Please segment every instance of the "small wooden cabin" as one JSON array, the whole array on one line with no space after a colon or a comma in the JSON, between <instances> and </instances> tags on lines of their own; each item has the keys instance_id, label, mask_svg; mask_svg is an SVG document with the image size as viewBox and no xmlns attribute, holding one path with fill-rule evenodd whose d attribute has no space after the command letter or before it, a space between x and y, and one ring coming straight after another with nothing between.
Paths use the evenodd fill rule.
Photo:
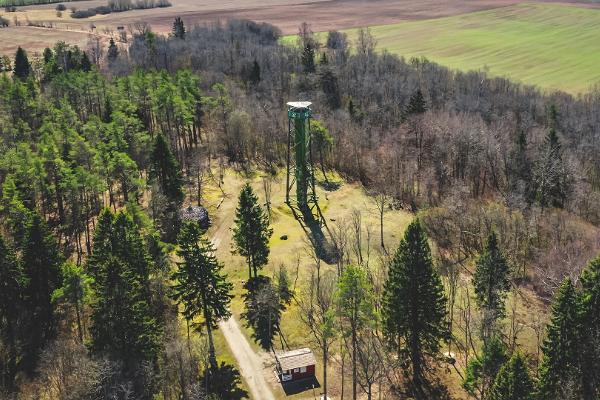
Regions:
<instances>
[{"instance_id":1,"label":"small wooden cabin","mask_svg":"<svg viewBox=\"0 0 600 400\"><path fill-rule=\"evenodd\" d=\"M277 373L281 382L289 382L315 377L315 368L316 360L312 351L308 348L304 348L275 354Z\"/></svg>"}]
</instances>

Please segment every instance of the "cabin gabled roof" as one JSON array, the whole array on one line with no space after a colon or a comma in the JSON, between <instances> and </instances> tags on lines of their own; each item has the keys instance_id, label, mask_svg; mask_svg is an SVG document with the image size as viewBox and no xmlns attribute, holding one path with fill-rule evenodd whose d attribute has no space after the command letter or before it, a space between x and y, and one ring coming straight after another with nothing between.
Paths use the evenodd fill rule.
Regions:
<instances>
[{"instance_id":1,"label":"cabin gabled roof","mask_svg":"<svg viewBox=\"0 0 600 400\"><path fill-rule=\"evenodd\" d=\"M297 368L305 367L316 364L316 360L312 351L308 348L304 348L276 354L276 359L282 371L291 370Z\"/></svg>"}]
</instances>

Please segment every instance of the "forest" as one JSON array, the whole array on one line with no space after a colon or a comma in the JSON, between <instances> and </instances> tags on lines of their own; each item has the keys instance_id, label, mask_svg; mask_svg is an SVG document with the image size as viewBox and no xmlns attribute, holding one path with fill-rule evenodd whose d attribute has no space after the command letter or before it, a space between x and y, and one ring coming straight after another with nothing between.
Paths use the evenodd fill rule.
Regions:
<instances>
[{"instance_id":1,"label":"forest","mask_svg":"<svg viewBox=\"0 0 600 400\"><path fill-rule=\"evenodd\" d=\"M549 94L479 72L455 72L423 59L404 59L379 50L368 29L360 30L352 44L343 33L332 31L321 44L306 24L300 25L297 45L281 44L279 31L271 25L235 20L187 29L178 17L168 37L155 34L147 24L137 24L133 36L111 41L106 48L97 41L82 49L60 42L36 59L20 48L11 61L3 59L0 87L0 397L10 399L239 399L248 396L236 366L219 360L213 337L220 321L231 316L232 284L205 228L181 218L182 206L202 203L207 178L219 186L227 169L249 180L258 171L275 177L285 166L288 128L285 103L297 99L313 101L314 160L322 188L336 190L332 176L362 185L377 202L380 212L380 240L371 240L380 257L377 268L365 260L360 214L348 225L336 224L331 238L338 254L336 266L321 274L320 259L301 290L294 291L284 273L273 279L260 272L269 261L272 231L267 210L249 183L240 191L232 229L233 251L247 268L242 317L257 343L266 350L273 349L282 313L295 306L324 366L321 392L327 395L327 373L348 381L349 389L341 398L358 398L439 399L598 399L600 395L600 257L600 139L599 90L577 98L561 92ZM510 304L513 298L530 298L544 309L528 346L521 344L517 311ZM413 220L392 246L383 239L385 210L405 210ZM446 371L460 381L458 395ZM337 372L339 358L349 363Z\"/></svg>"}]
</instances>

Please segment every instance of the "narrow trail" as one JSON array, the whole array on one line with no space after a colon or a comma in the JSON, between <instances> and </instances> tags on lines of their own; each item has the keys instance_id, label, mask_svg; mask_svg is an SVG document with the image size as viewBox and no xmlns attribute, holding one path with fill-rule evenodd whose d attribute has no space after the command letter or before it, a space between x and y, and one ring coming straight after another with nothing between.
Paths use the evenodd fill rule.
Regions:
<instances>
[{"instance_id":1,"label":"narrow trail","mask_svg":"<svg viewBox=\"0 0 600 400\"><path fill-rule=\"evenodd\" d=\"M263 374L264 367L260 356L254 352L240 328L238 323L232 315L228 320L219 322L219 327L225 338L228 345L237 361L240 373L246 382L252 399L257 400L276 400ZM233 214L221 221L211 240L215 248L220 244L233 222Z\"/></svg>"}]
</instances>

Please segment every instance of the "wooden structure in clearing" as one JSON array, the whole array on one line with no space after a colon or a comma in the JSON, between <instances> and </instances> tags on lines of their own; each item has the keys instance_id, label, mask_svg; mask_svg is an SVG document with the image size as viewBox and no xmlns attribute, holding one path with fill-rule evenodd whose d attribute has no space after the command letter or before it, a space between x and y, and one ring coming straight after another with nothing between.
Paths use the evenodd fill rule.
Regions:
<instances>
[{"instance_id":1,"label":"wooden structure in clearing","mask_svg":"<svg viewBox=\"0 0 600 400\"><path fill-rule=\"evenodd\" d=\"M276 361L276 371L281 383L296 381L315 377L315 370L316 360L312 351L308 348L302 348L286 352L279 353L275 355Z\"/></svg>"}]
</instances>

